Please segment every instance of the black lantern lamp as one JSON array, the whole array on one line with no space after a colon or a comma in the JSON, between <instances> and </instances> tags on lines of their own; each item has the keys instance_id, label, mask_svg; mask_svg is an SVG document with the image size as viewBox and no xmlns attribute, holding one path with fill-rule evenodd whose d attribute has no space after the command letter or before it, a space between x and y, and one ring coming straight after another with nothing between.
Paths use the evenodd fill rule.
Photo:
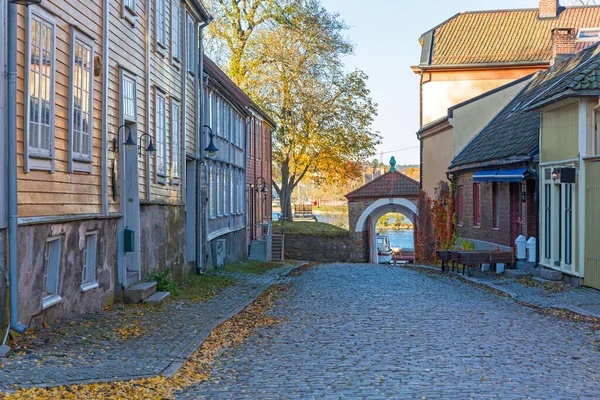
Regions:
<instances>
[{"instance_id":1,"label":"black lantern lamp","mask_svg":"<svg viewBox=\"0 0 600 400\"><path fill-rule=\"evenodd\" d=\"M41 0L9 0L10 5L11 4L22 5L26 6L40 4L41 2Z\"/></svg>"},{"instance_id":2,"label":"black lantern lamp","mask_svg":"<svg viewBox=\"0 0 600 400\"><path fill-rule=\"evenodd\" d=\"M266 185L266 180L262 177L258 177L257 176L255 185L256 187L256 192L258 193L259 191L264 194L266 194L268 191ZM259 184L262 180L262 185L260 189L258 188Z\"/></svg>"},{"instance_id":3,"label":"black lantern lamp","mask_svg":"<svg viewBox=\"0 0 600 400\"><path fill-rule=\"evenodd\" d=\"M137 145L133 139L131 131L131 128L125 124L123 124L118 128L118 132L117 136L120 137L121 135L121 130L123 129L127 130L128 134L126 141L123 144L128 147ZM119 144L118 146L119 141L116 137L112 141L112 147L113 145L112 151L114 152L118 152L119 150Z\"/></svg>"},{"instance_id":4,"label":"black lantern lamp","mask_svg":"<svg viewBox=\"0 0 600 400\"><path fill-rule=\"evenodd\" d=\"M552 171L552 180L556 181L556 180L560 179L560 170L557 168Z\"/></svg>"},{"instance_id":5,"label":"black lantern lamp","mask_svg":"<svg viewBox=\"0 0 600 400\"><path fill-rule=\"evenodd\" d=\"M203 128L207 129L209 132L210 141L209 144L204 150L207 154L210 157L214 157L218 151L218 149L214 144L213 139L215 135L212 130L208 125L204 125Z\"/></svg>"},{"instance_id":6,"label":"black lantern lamp","mask_svg":"<svg viewBox=\"0 0 600 400\"><path fill-rule=\"evenodd\" d=\"M148 143L147 147L145 149L147 153L153 153L157 151L153 143L152 137L148 134L144 134L139 137L140 143L144 137L148 137L147 141ZM138 155L140 155L141 157L142 149L141 143L139 146L138 144Z\"/></svg>"}]
</instances>

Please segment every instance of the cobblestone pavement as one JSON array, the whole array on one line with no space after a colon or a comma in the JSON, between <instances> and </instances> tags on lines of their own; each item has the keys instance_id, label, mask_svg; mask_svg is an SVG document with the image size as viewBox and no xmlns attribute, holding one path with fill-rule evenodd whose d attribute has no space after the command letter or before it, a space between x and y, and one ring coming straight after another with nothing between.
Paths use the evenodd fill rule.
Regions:
<instances>
[{"instance_id":1,"label":"cobblestone pavement","mask_svg":"<svg viewBox=\"0 0 600 400\"><path fill-rule=\"evenodd\" d=\"M452 278L395 267L338 264L312 268L294 280L290 292L276 303L272 313L287 322L259 332L240 346L227 350L216 360L211 380L180 394L180 398L262 399L267 398L357 398L478 399L497 398L568 399L600 397L600 332L593 331L591 326L546 316L533 309Z\"/></svg>"},{"instance_id":2,"label":"cobblestone pavement","mask_svg":"<svg viewBox=\"0 0 600 400\"><path fill-rule=\"evenodd\" d=\"M238 312L251 302L270 285L281 279L281 275L290 270L294 265L288 265L261 275L222 272L217 274L234 277L238 285L225 288L209 300L196 303L184 302L169 302L158 308L141 308L132 312L144 314L133 326L128 326L125 333L132 331L134 336L120 339L113 334L117 327L109 324L118 324L122 311L102 312L86 315L62 325L52 327L48 334L40 333L38 338L28 338L27 349L21 348L15 356L0 360L0 390L11 390L23 387L69 385L67 384L122 380L174 373L220 322Z\"/></svg>"},{"instance_id":3,"label":"cobblestone pavement","mask_svg":"<svg viewBox=\"0 0 600 400\"><path fill-rule=\"evenodd\" d=\"M568 285L559 286L560 291L555 292L547 290L543 285L533 286L527 286L514 279L507 279L502 276L490 274L485 275L481 274L476 274L475 276L467 278L477 283L482 283L505 292L517 300L540 307L547 308L564 308L578 313L584 315L600 318L600 291L591 288L583 287L575 287Z\"/></svg>"}]
</instances>

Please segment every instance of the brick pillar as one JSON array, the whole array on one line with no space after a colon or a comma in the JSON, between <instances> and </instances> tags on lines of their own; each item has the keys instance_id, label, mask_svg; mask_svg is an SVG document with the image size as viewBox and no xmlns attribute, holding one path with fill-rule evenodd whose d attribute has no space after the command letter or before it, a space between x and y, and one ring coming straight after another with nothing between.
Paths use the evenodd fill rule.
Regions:
<instances>
[{"instance_id":1,"label":"brick pillar","mask_svg":"<svg viewBox=\"0 0 600 400\"><path fill-rule=\"evenodd\" d=\"M552 31L552 54L551 65L557 64L576 53L575 41L576 35L576 28L554 28Z\"/></svg>"},{"instance_id":2,"label":"brick pillar","mask_svg":"<svg viewBox=\"0 0 600 400\"><path fill-rule=\"evenodd\" d=\"M556 18L558 14L558 10L560 5L558 0L540 0L539 5L539 18Z\"/></svg>"}]
</instances>

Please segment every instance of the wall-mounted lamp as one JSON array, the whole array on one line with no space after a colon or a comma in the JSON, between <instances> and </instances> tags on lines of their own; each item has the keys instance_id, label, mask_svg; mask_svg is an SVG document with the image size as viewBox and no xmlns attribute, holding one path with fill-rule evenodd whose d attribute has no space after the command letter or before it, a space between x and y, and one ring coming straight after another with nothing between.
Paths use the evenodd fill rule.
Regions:
<instances>
[{"instance_id":1,"label":"wall-mounted lamp","mask_svg":"<svg viewBox=\"0 0 600 400\"><path fill-rule=\"evenodd\" d=\"M218 151L218 149L214 144L213 139L215 135L209 125L204 125L203 128L209 131L210 140L209 144L204 150L207 154L210 157L214 157Z\"/></svg>"},{"instance_id":2,"label":"wall-mounted lamp","mask_svg":"<svg viewBox=\"0 0 600 400\"><path fill-rule=\"evenodd\" d=\"M266 194L268 191L266 187L266 180L262 177L257 177L255 180L255 185L256 189L255 189L258 194L259 190L261 193ZM260 183L262 180L262 184L260 190L259 187Z\"/></svg>"},{"instance_id":3,"label":"wall-mounted lamp","mask_svg":"<svg viewBox=\"0 0 600 400\"><path fill-rule=\"evenodd\" d=\"M523 191L520 196L521 200L522 203L526 203L527 198L526 197L526 193L527 192Z\"/></svg>"},{"instance_id":4,"label":"wall-mounted lamp","mask_svg":"<svg viewBox=\"0 0 600 400\"><path fill-rule=\"evenodd\" d=\"M119 126L117 136L118 138L113 138L112 143L112 151L115 152L119 152L119 140L117 139L121 137L121 130L123 129L127 130L128 134L126 141L123 144L126 146L135 146L136 144L132 137L131 128L125 124L122 124L124 125Z\"/></svg>"},{"instance_id":5,"label":"wall-mounted lamp","mask_svg":"<svg viewBox=\"0 0 600 400\"><path fill-rule=\"evenodd\" d=\"M27 6L31 5L40 4L41 2L41 0L9 0L9 3L14 4Z\"/></svg>"},{"instance_id":6,"label":"wall-mounted lamp","mask_svg":"<svg viewBox=\"0 0 600 400\"><path fill-rule=\"evenodd\" d=\"M553 181L560 179L560 170L556 168L556 169L553 170L551 176Z\"/></svg>"},{"instance_id":7,"label":"wall-mounted lamp","mask_svg":"<svg viewBox=\"0 0 600 400\"><path fill-rule=\"evenodd\" d=\"M141 156L142 152L142 147L141 143L143 138L146 137L148 138L147 141L148 144L145 150L146 150L147 153L153 153L157 151L153 143L152 137L148 134L146 133L142 135L141 135L139 139L140 143L138 146L138 155ZM131 134L128 140L128 142L131 137ZM124 144L127 145L127 143ZM132 144L135 145L135 143Z\"/></svg>"}]
</instances>

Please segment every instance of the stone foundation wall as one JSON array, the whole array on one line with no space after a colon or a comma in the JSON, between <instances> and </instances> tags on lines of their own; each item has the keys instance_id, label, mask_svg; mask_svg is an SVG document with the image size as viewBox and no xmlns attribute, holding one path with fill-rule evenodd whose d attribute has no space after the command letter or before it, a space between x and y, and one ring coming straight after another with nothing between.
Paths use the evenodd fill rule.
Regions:
<instances>
[{"instance_id":1,"label":"stone foundation wall","mask_svg":"<svg viewBox=\"0 0 600 400\"><path fill-rule=\"evenodd\" d=\"M344 262L361 263L366 261L365 246L366 240L363 240L363 234L359 233L342 237L338 237L332 238L316 236L300 236L285 234L285 259L310 261L327 263Z\"/></svg>"},{"instance_id":2,"label":"stone foundation wall","mask_svg":"<svg viewBox=\"0 0 600 400\"><path fill-rule=\"evenodd\" d=\"M95 311L114 302L117 273L117 233L118 219L91 219L86 220L52 224L27 225L18 227L18 246L19 316L20 322L31 327L39 326L44 321L52 322L57 319L68 319L76 315ZM42 311L42 299L44 295L44 278L46 271L45 253L48 239L52 237L60 237L59 295L62 301ZM96 274L96 281L99 287L83 292L81 288L83 277L84 253L86 233L97 231Z\"/></svg>"},{"instance_id":3,"label":"stone foundation wall","mask_svg":"<svg viewBox=\"0 0 600 400\"><path fill-rule=\"evenodd\" d=\"M185 232L185 206L143 204L140 206L141 242L140 246L141 252L141 280L145 281L148 272L158 269L170 268L176 280L184 280L193 270L185 260L186 237Z\"/></svg>"},{"instance_id":4,"label":"stone foundation wall","mask_svg":"<svg viewBox=\"0 0 600 400\"><path fill-rule=\"evenodd\" d=\"M206 259L205 266L208 268L213 268L217 266L216 252L217 240L221 239L225 239L225 249L226 253L225 260L225 264L243 261L248 259L246 240L246 229L244 228L228 233L212 240L208 243L206 251Z\"/></svg>"}]
</instances>

